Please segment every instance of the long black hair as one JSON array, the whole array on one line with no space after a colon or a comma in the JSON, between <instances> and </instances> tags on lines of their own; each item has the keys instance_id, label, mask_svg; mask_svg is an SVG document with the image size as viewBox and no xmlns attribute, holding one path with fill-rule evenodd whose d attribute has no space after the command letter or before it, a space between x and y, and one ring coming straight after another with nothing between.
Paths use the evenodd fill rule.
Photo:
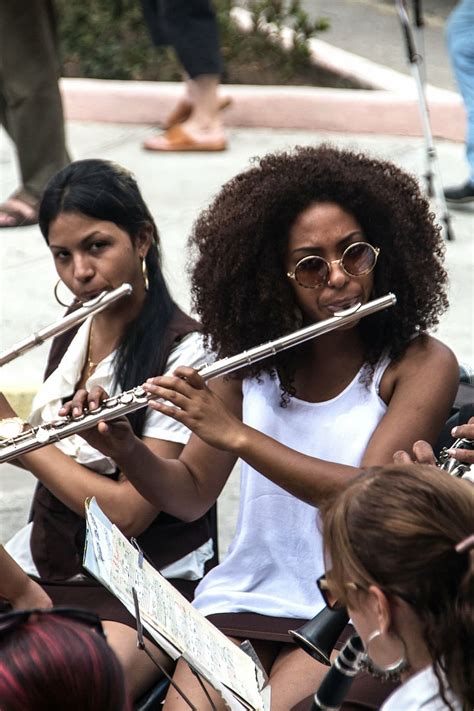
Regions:
<instances>
[{"instance_id":1,"label":"long black hair","mask_svg":"<svg viewBox=\"0 0 474 711\"><path fill-rule=\"evenodd\" d=\"M127 233L134 245L143 228L151 227L153 236L152 244L146 256L149 286L143 306L138 316L128 328L117 350L114 365L114 383L126 390L142 382L148 377L163 373L168 353L166 334L175 307L161 270L161 257L158 231L150 212L144 201L134 178L126 169L109 161L94 159L73 162L52 177L46 187L39 209L39 226L47 243L51 223L61 213L78 213L101 220L113 222ZM135 434L141 435L147 410L142 409L129 416Z\"/></svg>"}]
</instances>

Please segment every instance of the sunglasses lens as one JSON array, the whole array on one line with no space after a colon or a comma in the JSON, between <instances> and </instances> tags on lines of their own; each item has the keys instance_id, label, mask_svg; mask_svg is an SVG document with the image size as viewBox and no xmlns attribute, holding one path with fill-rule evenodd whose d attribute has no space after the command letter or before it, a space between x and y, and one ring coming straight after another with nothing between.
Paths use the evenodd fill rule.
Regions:
<instances>
[{"instance_id":1,"label":"sunglasses lens","mask_svg":"<svg viewBox=\"0 0 474 711\"><path fill-rule=\"evenodd\" d=\"M316 582L319 590L327 607L332 608L335 603L337 603L337 600L331 593L325 576L321 576Z\"/></svg>"},{"instance_id":2,"label":"sunglasses lens","mask_svg":"<svg viewBox=\"0 0 474 711\"><path fill-rule=\"evenodd\" d=\"M342 263L344 270L349 274L355 276L362 275L368 273L374 268L376 261L377 253L373 247L366 243L357 243L348 247L343 256Z\"/></svg>"},{"instance_id":3,"label":"sunglasses lens","mask_svg":"<svg viewBox=\"0 0 474 711\"><path fill-rule=\"evenodd\" d=\"M328 274L328 266L325 260L317 256L304 257L296 266L295 271L295 278L298 284L305 287L313 288L321 285L326 282Z\"/></svg>"}]
</instances>

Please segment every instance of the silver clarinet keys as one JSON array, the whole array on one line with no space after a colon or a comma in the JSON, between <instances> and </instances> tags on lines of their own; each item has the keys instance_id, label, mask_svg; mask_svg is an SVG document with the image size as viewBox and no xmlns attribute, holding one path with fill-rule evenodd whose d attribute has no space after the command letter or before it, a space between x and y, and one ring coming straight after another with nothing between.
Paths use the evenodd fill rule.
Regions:
<instances>
[{"instance_id":1,"label":"silver clarinet keys","mask_svg":"<svg viewBox=\"0 0 474 711\"><path fill-rule=\"evenodd\" d=\"M439 464L440 468L446 471L453 476L461 479L465 473L470 470L470 465L461 462L450 455L447 448L443 448L440 453L439 458ZM474 440L471 440L463 438L458 438L449 449L453 449L474 450Z\"/></svg>"}]
</instances>

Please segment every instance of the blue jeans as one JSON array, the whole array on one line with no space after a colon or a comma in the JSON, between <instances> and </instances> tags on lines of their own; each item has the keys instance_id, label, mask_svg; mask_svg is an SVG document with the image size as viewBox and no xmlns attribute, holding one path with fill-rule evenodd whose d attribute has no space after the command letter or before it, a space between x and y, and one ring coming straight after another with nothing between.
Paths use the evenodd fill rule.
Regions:
<instances>
[{"instance_id":1,"label":"blue jeans","mask_svg":"<svg viewBox=\"0 0 474 711\"><path fill-rule=\"evenodd\" d=\"M446 38L449 52L454 72L465 106L467 117L466 154L470 169L470 181L474 186L474 0L461 0L448 18L446 29Z\"/></svg>"}]
</instances>

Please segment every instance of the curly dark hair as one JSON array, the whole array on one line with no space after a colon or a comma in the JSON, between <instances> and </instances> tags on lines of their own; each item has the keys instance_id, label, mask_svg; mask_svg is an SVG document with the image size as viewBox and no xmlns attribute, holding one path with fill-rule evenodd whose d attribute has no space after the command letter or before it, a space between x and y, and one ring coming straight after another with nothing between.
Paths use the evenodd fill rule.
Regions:
<instances>
[{"instance_id":1,"label":"curly dark hair","mask_svg":"<svg viewBox=\"0 0 474 711\"><path fill-rule=\"evenodd\" d=\"M207 342L219 357L226 357L290 332L298 327L295 296L287 277L284 260L289 231L301 212L316 202L335 202L356 218L370 243L382 248L374 274L374 299L393 290L397 297L397 305L362 319L359 326L367 362L373 367L385 350L394 359L401 357L414 333L434 327L448 305L446 293L447 275L443 267L444 244L427 200L421 195L417 181L392 163L328 145L316 147L296 147L293 151L271 154L255 160L255 164L226 183L213 202L196 221L190 241L195 263L192 273L192 293L195 308L200 317ZM291 349L246 369L245 375L256 375L279 368L284 393L292 394L292 381L298 349Z\"/></svg>"}]
</instances>

